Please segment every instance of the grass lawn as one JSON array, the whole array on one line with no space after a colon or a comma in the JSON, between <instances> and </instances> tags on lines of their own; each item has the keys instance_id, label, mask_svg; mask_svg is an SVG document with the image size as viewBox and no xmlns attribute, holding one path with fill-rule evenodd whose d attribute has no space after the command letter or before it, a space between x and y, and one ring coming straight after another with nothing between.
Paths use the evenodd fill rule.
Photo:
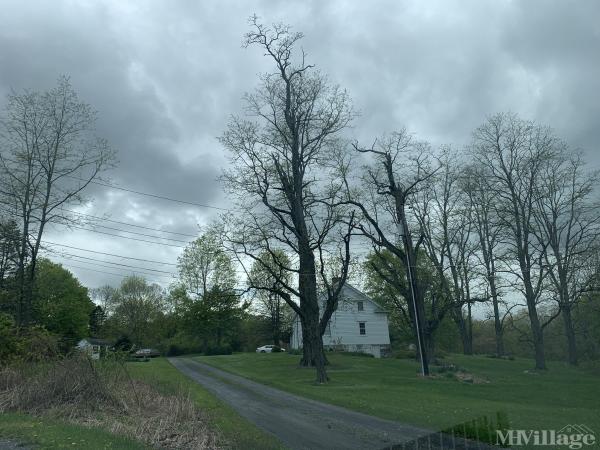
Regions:
<instances>
[{"instance_id":1,"label":"grass lawn","mask_svg":"<svg viewBox=\"0 0 600 450\"><path fill-rule=\"evenodd\" d=\"M134 362L126 364L132 377L150 383L163 393L172 394L181 393L188 394L203 411L207 412L214 427L218 429L233 449L283 449L281 442L271 435L255 427L231 408L219 400L209 392L174 368L165 358L156 358L146 362Z\"/></svg>"},{"instance_id":2,"label":"grass lawn","mask_svg":"<svg viewBox=\"0 0 600 450\"><path fill-rule=\"evenodd\" d=\"M30 416L22 414L0 414L0 438L12 438L21 443L33 444L35 448L52 450L57 449L75 449L98 450L110 449L129 450L140 450L148 448L130 439L112 434L104 430L68 424L64 422Z\"/></svg>"},{"instance_id":3,"label":"grass lawn","mask_svg":"<svg viewBox=\"0 0 600 450\"><path fill-rule=\"evenodd\" d=\"M433 429L442 429L484 415L492 416L498 411L506 412L512 429L559 429L568 424L584 424L600 434L600 377L550 361L547 373L525 373L533 367L532 360L518 359L512 361L476 356L450 355L444 361L453 363L473 374L486 379L489 383L471 384L441 375L431 380L417 377L418 367L414 361L401 359L379 359L331 354L328 371L331 381L325 385L314 385L315 369L297 368L299 356L284 354L262 354L249 353L226 356L196 357L199 361L296 394L338 405L369 414Z\"/></svg>"}]
</instances>

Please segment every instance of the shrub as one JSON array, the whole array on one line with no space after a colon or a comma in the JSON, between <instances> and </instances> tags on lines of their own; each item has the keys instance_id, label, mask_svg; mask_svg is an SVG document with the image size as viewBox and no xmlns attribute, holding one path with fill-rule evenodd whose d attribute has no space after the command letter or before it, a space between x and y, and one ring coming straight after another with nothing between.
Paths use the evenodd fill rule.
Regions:
<instances>
[{"instance_id":1,"label":"shrub","mask_svg":"<svg viewBox=\"0 0 600 450\"><path fill-rule=\"evenodd\" d=\"M154 448L189 449L221 448L220 436L209 428L209 420L205 413L199 410L187 394L165 395L155 390L151 385L130 378L124 365L109 359L96 363L81 354L75 356L41 364L29 364L0 370L0 413L18 412L67 420L73 423L91 426L100 426L110 432L127 436L141 441Z\"/></svg>"},{"instance_id":2,"label":"shrub","mask_svg":"<svg viewBox=\"0 0 600 450\"><path fill-rule=\"evenodd\" d=\"M436 373L455 373L461 371L461 369L457 366L453 364L446 364L435 368Z\"/></svg>"},{"instance_id":3,"label":"shrub","mask_svg":"<svg viewBox=\"0 0 600 450\"><path fill-rule=\"evenodd\" d=\"M55 358L59 352L59 347L57 337L40 326L35 326L27 328L17 328L13 319L10 315L0 313L0 366L13 364L19 362L37 362Z\"/></svg>"},{"instance_id":4,"label":"shrub","mask_svg":"<svg viewBox=\"0 0 600 450\"><path fill-rule=\"evenodd\" d=\"M221 346L210 346L205 349L204 354L208 356L217 355L230 355L232 354L232 350L231 346L227 345L223 345Z\"/></svg>"},{"instance_id":5,"label":"shrub","mask_svg":"<svg viewBox=\"0 0 600 450\"><path fill-rule=\"evenodd\" d=\"M272 352L275 353L283 352L282 348L278 346L274 346L272 349Z\"/></svg>"},{"instance_id":6,"label":"shrub","mask_svg":"<svg viewBox=\"0 0 600 450\"><path fill-rule=\"evenodd\" d=\"M372 358L375 356L371 354L370 353L358 352L340 352L341 355L350 356L368 357Z\"/></svg>"}]
</instances>

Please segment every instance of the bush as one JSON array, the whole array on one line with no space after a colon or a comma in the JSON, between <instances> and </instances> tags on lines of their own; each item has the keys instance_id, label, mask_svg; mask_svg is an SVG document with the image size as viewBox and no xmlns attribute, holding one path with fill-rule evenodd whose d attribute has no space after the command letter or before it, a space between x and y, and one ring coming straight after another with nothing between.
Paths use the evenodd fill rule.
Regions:
<instances>
[{"instance_id":1,"label":"bush","mask_svg":"<svg viewBox=\"0 0 600 450\"><path fill-rule=\"evenodd\" d=\"M182 392L175 395L164 395L148 384L131 379L123 364L110 360L95 362L82 355L75 356L41 364L26 364L0 371L0 413L17 412L66 420L72 423L90 426L99 426L111 432L127 436L141 441L153 448L190 449L222 448L219 435L210 429L209 420L205 413L199 410L189 396Z\"/></svg>"},{"instance_id":2,"label":"bush","mask_svg":"<svg viewBox=\"0 0 600 450\"><path fill-rule=\"evenodd\" d=\"M222 345L224 346L210 346L205 349L204 354L208 356L217 355L230 355L232 354L232 350L231 346L227 345Z\"/></svg>"},{"instance_id":3,"label":"bush","mask_svg":"<svg viewBox=\"0 0 600 450\"><path fill-rule=\"evenodd\" d=\"M364 357L374 358L374 355L373 355L369 353L359 352L340 352L341 355L349 356L353 356Z\"/></svg>"},{"instance_id":4,"label":"bush","mask_svg":"<svg viewBox=\"0 0 600 450\"><path fill-rule=\"evenodd\" d=\"M278 346L274 346L272 349L272 352L275 353L283 352L282 348Z\"/></svg>"},{"instance_id":5,"label":"bush","mask_svg":"<svg viewBox=\"0 0 600 450\"><path fill-rule=\"evenodd\" d=\"M59 352L58 340L56 336L50 333L42 327L36 326L25 328L17 328L13 319L10 315L0 313L0 367L20 362L37 362L55 358Z\"/></svg>"},{"instance_id":6,"label":"bush","mask_svg":"<svg viewBox=\"0 0 600 450\"><path fill-rule=\"evenodd\" d=\"M463 370L461 368L453 364L445 364L434 368L434 370L438 373L455 373Z\"/></svg>"}]
</instances>

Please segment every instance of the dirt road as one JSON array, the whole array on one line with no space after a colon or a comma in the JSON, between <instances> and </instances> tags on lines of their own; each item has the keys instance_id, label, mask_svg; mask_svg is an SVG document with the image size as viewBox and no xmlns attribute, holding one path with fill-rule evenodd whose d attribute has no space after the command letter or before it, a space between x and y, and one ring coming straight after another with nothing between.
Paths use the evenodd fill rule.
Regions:
<instances>
[{"instance_id":1,"label":"dirt road","mask_svg":"<svg viewBox=\"0 0 600 450\"><path fill-rule=\"evenodd\" d=\"M483 449L488 447L450 438L427 430L382 419L290 394L215 368L188 358L169 358L170 362L183 373L199 383L231 406L241 415L259 427L275 435L287 448L316 450L323 449L382 449L386 448L405 449L417 448L422 449Z\"/></svg>"}]
</instances>

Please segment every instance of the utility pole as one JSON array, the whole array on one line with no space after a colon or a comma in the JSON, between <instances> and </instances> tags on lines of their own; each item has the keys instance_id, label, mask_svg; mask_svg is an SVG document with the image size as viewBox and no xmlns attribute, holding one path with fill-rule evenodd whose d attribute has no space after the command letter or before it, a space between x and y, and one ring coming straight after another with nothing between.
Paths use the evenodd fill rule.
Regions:
<instances>
[{"instance_id":1,"label":"utility pole","mask_svg":"<svg viewBox=\"0 0 600 450\"><path fill-rule=\"evenodd\" d=\"M399 236L403 243L404 252L406 256L407 276L410 287L411 297L414 311L415 323L415 329L417 337L418 348L421 366L421 375L425 377L428 372L425 367L426 366L425 355L421 325L421 318L419 312L419 308L417 307L414 286L415 278L414 280L412 263L408 249L408 230L404 230L404 225L398 220L397 228Z\"/></svg>"}]
</instances>

